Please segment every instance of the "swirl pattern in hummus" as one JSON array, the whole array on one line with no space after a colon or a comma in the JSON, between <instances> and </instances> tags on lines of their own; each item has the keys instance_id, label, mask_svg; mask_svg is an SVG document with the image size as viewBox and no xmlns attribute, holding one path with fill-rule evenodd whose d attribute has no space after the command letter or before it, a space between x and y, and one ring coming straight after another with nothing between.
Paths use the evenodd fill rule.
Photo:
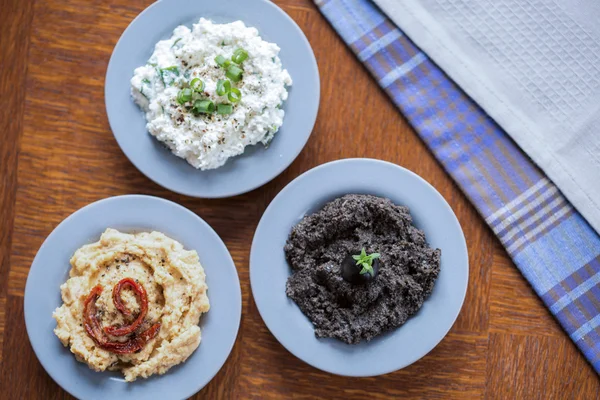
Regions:
<instances>
[{"instance_id":1,"label":"swirl pattern in hummus","mask_svg":"<svg viewBox=\"0 0 600 400\"><path fill-rule=\"evenodd\" d=\"M153 374L163 374L170 368L186 360L200 344L201 334L198 324L201 315L210 309L204 271L200 263L196 251L185 250L181 244L159 232L132 234L125 234L113 229L106 229L98 242L84 246L77 250L71 259L70 277L61 287L63 305L55 310L53 315L57 322L55 333L63 344L69 347L79 361L84 362L96 371L121 370L128 382L140 377L146 378ZM96 303L99 318L103 327L126 324L125 316L116 309L112 296L113 287L121 280L128 277L133 278L146 289L148 302L148 312L139 330L144 331L157 322L162 324L157 336L149 341L140 351L129 354L116 354L99 347L84 329L83 312L85 298L97 284L104 288ZM140 304L132 290L122 290L121 295L124 305L136 316L140 310ZM124 341L124 337L110 337L116 341Z\"/></svg>"}]
</instances>

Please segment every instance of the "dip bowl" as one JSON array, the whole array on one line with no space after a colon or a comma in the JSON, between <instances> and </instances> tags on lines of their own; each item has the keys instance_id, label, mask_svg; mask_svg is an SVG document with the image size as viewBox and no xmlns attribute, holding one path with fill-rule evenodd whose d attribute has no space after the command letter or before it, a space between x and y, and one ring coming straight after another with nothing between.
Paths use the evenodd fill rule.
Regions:
<instances>
[{"instance_id":1,"label":"dip bowl","mask_svg":"<svg viewBox=\"0 0 600 400\"><path fill-rule=\"evenodd\" d=\"M250 277L253 296L260 314L268 328L281 344L297 357L318 369L340 375L360 377L381 375L406 367L424 356L440 342L451 328L459 313L465 297L469 272L466 242L457 218L444 198L427 182L415 174L397 165L373 159L346 159L321 165L301 175L285 187L268 206L256 230L250 254ZM315 337L313 325L296 304L286 296L286 282L291 273L283 249L292 228L306 216L320 210L327 202L347 194L367 194L388 198L397 205L409 207L415 227L425 232L429 246L441 249L441 269L431 295L424 303L420 310L403 325L366 342L350 346L336 339Z\"/></svg>"},{"instance_id":2,"label":"dip bowl","mask_svg":"<svg viewBox=\"0 0 600 400\"><path fill-rule=\"evenodd\" d=\"M162 0L154 3L135 18L124 32L115 47L108 66L105 83L105 101L109 123L117 142L127 157L143 174L156 183L177 193L200 198L220 198L238 195L252 190L270 181L286 169L300 153L309 138L316 120L320 96L320 83L316 59L308 41L301 30L287 14L268 0L234 0L222 1L200 0ZM130 81L136 68L146 64L158 41L171 37L173 30L181 24L190 27L202 17L220 23L228 23L240 20L248 26L257 28L262 39L277 44L281 49L279 56L285 69L290 73L294 84L288 88L289 98L282 104L285 115L283 124L267 148L261 144L247 146L243 154L229 159L225 165L219 168L205 171L197 170L182 159L176 156L159 141L147 132L145 115L134 102L130 93Z\"/></svg>"},{"instance_id":3,"label":"dip bowl","mask_svg":"<svg viewBox=\"0 0 600 400\"><path fill-rule=\"evenodd\" d=\"M25 290L24 309L27 332L36 355L47 372L62 388L79 399L125 399L130 400L156 398L165 399L179 399L188 398L207 384L222 367L229 355L236 339L241 317L241 290L235 265L225 245L211 227L195 214L181 206L166 200L149 196L130 195L109 198L93 203L75 212L56 227L41 246L30 269ZM157 375L127 383L120 372L95 372L85 364L77 361L69 349L64 347L53 332L56 323L52 316L54 310L62 304L60 285L68 279L71 267L69 261L74 252L83 245L98 241L102 232L109 227L127 233L158 231L183 244L185 250L196 250L206 274L207 292L211 307L200 319L201 343L187 361L172 368L163 375Z\"/></svg>"}]
</instances>

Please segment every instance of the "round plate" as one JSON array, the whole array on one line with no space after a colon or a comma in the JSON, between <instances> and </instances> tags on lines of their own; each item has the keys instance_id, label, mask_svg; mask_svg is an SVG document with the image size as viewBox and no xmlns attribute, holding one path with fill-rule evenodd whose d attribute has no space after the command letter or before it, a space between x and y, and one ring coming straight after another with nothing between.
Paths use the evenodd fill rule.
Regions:
<instances>
[{"instance_id":1,"label":"round plate","mask_svg":"<svg viewBox=\"0 0 600 400\"><path fill-rule=\"evenodd\" d=\"M154 3L141 13L127 28L114 49L107 71L105 86L105 98L108 117L114 136L125 154L138 169L157 184L176 192L194 197L215 198L232 196L250 191L272 180L293 162L307 142L315 123L319 104L320 86L317 64L309 43L300 29L290 17L274 4L266 0L163 0ZM225 23L241 20L248 26L255 27L264 40L278 44L281 49L280 58L293 79L293 84L289 89L289 98L284 104L285 115L283 125L267 149L262 145L248 146L243 155L229 159L225 165L215 170L202 171L197 170L182 159L178 158L147 132L145 116L130 96L130 82L135 68L145 64L151 55L157 42L170 37L174 28L182 24L191 27L201 16L219 23Z\"/></svg>"},{"instance_id":2,"label":"round plate","mask_svg":"<svg viewBox=\"0 0 600 400\"><path fill-rule=\"evenodd\" d=\"M74 213L57 226L40 248L32 264L26 284L24 306L26 327L32 347L44 368L57 383L74 396L81 399L97 399L104 398L133 400L150 398L181 399L189 397L206 385L224 364L235 342L241 318L241 290L235 265L225 245L209 225L195 214L183 207L169 201L149 196L132 195L109 198L91 204ZM185 362L170 369L165 375L136 380L132 383L126 383L119 372L95 372L82 363L76 361L74 355L62 345L52 330L57 326L52 316L53 311L62 304L59 286L67 280L70 267L69 261L74 252L84 244L95 242L108 226L126 232L159 231L183 244L185 249L197 251L206 273L211 310L201 318L202 340L200 346Z\"/></svg>"},{"instance_id":3,"label":"round plate","mask_svg":"<svg viewBox=\"0 0 600 400\"><path fill-rule=\"evenodd\" d=\"M296 356L312 366L331 373L348 376L373 376L388 373L405 367L424 356L440 342L456 320L464 300L468 279L468 261L466 243L459 223L450 207L439 193L427 182L415 174L394 164L372 159L347 159L326 164L310 170L293 181L279 193L266 210L257 228L252 245L250 260L250 276L253 295L259 311L267 326L280 343ZM431 247L442 249L441 270L433 291L420 310L402 326L370 341L353 346L334 339L319 339L315 337L313 325L293 301L286 296L285 289L291 270L285 259L283 248L291 229L306 215L319 211L327 202L346 194L369 194L389 198L396 204L409 207L415 226L424 231Z\"/></svg>"}]
</instances>

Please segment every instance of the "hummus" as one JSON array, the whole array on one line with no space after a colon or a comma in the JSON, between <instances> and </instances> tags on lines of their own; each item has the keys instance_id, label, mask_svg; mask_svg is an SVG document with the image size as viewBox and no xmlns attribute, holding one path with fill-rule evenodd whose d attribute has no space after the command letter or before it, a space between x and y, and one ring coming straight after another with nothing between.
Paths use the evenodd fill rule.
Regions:
<instances>
[{"instance_id":1,"label":"hummus","mask_svg":"<svg viewBox=\"0 0 600 400\"><path fill-rule=\"evenodd\" d=\"M121 370L129 383L139 377L146 378L154 374L162 374L172 367L185 361L200 344L201 334L198 324L201 315L209 310L205 274L195 251L185 250L181 244L159 232L132 234L125 234L113 229L106 229L98 242L84 246L77 250L70 261L72 267L68 279L61 287L63 305L55 310L53 316L58 324L54 331L64 346L68 346L77 359L96 371ZM102 347L102 342L93 338L88 331L89 323L84 316L90 294L95 290L101 293L95 299L92 318L96 319L106 340L110 340L110 344L123 345L128 341L139 341L145 332L154 331L147 341L129 353L109 351ZM115 332L121 330L142 314L142 308L147 310L136 330L125 335L114 336L103 332ZM121 282L128 280L133 283L115 294L112 289ZM134 285L142 286L147 304L143 304L142 296L134 290ZM125 315L118 306L119 301L131 315Z\"/></svg>"},{"instance_id":2,"label":"hummus","mask_svg":"<svg viewBox=\"0 0 600 400\"><path fill-rule=\"evenodd\" d=\"M240 21L224 24L217 24L203 18L191 28L180 26L175 29L171 38L158 42L147 64L135 69L131 82L131 93L134 100L145 113L148 132L163 143L176 155L184 159L197 169L206 170L217 168L225 164L228 158L242 154L247 146L261 143L266 146L282 125L285 113L281 106L288 97L287 87L292 85L292 80L288 72L283 67L279 56L280 48L275 44L263 40L255 28L246 26ZM194 106L200 102L213 105L210 112L204 107L201 112ZM228 68L233 68L241 75L234 79ZM228 90L219 91L219 81L228 85ZM239 93L238 99L231 97L230 90ZM236 52L243 52L244 56L236 59Z\"/></svg>"}]
</instances>

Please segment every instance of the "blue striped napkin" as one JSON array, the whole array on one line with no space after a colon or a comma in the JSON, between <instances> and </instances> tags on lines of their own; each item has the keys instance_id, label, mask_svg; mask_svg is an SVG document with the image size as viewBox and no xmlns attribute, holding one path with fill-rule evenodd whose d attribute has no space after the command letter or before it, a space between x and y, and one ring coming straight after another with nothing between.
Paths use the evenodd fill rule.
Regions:
<instances>
[{"instance_id":1,"label":"blue striped napkin","mask_svg":"<svg viewBox=\"0 0 600 400\"><path fill-rule=\"evenodd\" d=\"M314 0L320 10L367 68L421 137L439 161L464 192L499 238L517 266L549 309L596 370L600 374L600 237L571 205L556 187L515 144L504 131L407 38L370 0Z\"/></svg>"}]
</instances>

